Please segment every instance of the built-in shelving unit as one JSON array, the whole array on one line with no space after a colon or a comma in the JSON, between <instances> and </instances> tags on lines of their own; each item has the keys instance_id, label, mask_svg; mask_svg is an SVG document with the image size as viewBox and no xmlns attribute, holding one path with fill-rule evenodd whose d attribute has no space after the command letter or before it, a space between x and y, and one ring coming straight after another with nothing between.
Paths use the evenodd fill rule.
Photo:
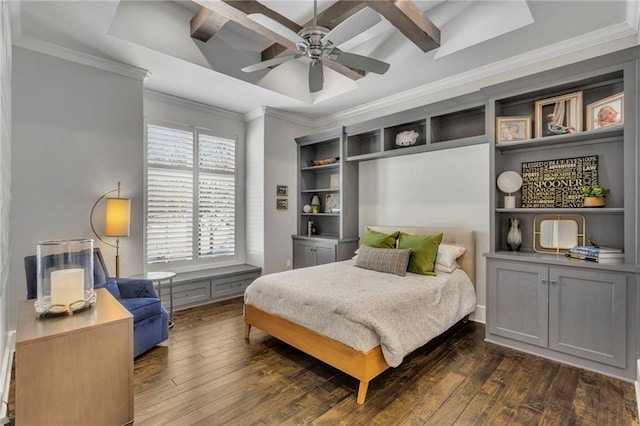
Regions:
<instances>
[{"instance_id":1,"label":"built-in shelving unit","mask_svg":"<svg viewBox=\"0 0 640 426\"><path fill-rule=\"evenodd\" d=\"M636 324L638 269L638 201L637 86L637 59L640 55L640 49L632 49L482 89L488 97L491 177L490 188L490 250L487 254L487 340L625 379L635 379L638 354L638 328ZM598 184L611 190L604 208L542 208L522 207L522 193L516 193L516 208L505 208L502 194L496 186L496 179L503 171L515 171L521 174L524 163L597 156L598 163L597 174ZM579 215L584 216L586 236L601 245L621 248L625 254L624 263L599 263L567 258L562 254L543 254L534 252L534 219L539 214L564 216ZM624 123L596 130L577 129L574 133L534 138L536 104L572 93L581 93L580 122L587 123L588 105L624 92ZM496 141L496 121L498 117L531 117L532 123L531 134L526 135L526 140L503 142ZM506 243L510 217L519 219L523 245L518 252L510 252Z\"/></svg>"},{"instance_id":2,"label":"built-in shelving unit","mask_svg":"<svg viewBox=\"0 0 640 426\"><path fill-rule=\"evenodd\" d=\"M320 133L296 138L298 146L298 175L297 232L293 237L293 268L315 265L350 258L357 248L358 240L358 163L345 163L346 153L343 130L339 128ZM318 197L320 203L318 212L304 212L304 205L311 205L314 196ZM312 222L317 233L312 236L309 232L308 222ZM327 197L338 203L336 207L327 206ZM314 161L335 160L333 163L316 165Z\"/></svg>"},{"instance_id":3,"label":"built-in shelving unit","mask_svg":"<svg viewBox=\"0 0 640 426\"><path fill-rule=\"evenodd\" d=\"M486 105L476 93L410 110L345 127L347 150L347 161L352 162L419 153L489 142L486 130ZM403 132L416 132L417 136L414 145L397 145L396 138Z\"/></svg>"}]
</instances>

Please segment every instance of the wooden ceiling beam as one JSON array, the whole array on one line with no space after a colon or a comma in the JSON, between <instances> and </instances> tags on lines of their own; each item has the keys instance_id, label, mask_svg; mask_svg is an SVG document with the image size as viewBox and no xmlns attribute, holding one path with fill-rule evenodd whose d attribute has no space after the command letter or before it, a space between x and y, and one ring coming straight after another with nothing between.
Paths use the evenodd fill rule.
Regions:
<instances>
[{"instance_id":1,"label":"wooden ceiling beam","mask_svg":"<svg viewBox=\"0 0 640 426\"><path fill-rule=\"evenodd\" d=\"M425 52L427 52L440 47L440 31L436 25L431 22L415 4L410 0L367 0L365 3L384 17L406 36L410 40Z\"/></svg>"},{"instance_id":2,"label":"wooden ceiling beam","mask_svg":"<svg viewBox=\"0 0 640 426\"><path fill-rule=\"evenodd\" d=\"M294 43L289 40L253 21L247 15L251 13L262 13L273 18L270 14L275 12L267 8L256 1L204 0L194 0L197 4L228 20L232 20L249 29L268 38L273 41L295 51L296 47ZM282 19L286 20L286 18L279 15ZM290 20L291 24L297 25Z\"/></svg>"},{"instance_id":3,"label":"wooden ceiling beam","mask_svg":"<svg viewBox=\"0 0 640 426\"><path fill-rule=\"evenodd\" d=\"M289 19L268 8L261 3L255 0L194 0L197 4L214 12L227 19L233 20L241 25L253 31L266 37L275 43L282 45L286 48L287 53L297 53L295 43L266 28L249 18L248 15L254 13L260 13L276 21L297 33L302 27ZM352 69L332 61L323 61L324 65L354 80L358 79L364 76L364 72Z\"/></svg>"},{"instance_id":4,"label":"wooden ceiling beam","mask_svg":"<svg viewBox=\"0 0 640 426\"><path fill-rule=\"evenodd\" d=\"M204 7L191 19L190 23L191 37L201 41L206 42L217 32L221 29L228 19L214 13L210 10Z\"/></svg>"}]
</instances>

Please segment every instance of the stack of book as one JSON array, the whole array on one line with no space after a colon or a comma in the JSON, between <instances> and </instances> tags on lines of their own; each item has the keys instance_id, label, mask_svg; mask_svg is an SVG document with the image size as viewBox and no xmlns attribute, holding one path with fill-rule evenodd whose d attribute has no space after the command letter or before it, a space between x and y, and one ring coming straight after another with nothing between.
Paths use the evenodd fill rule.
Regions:
<instances>
[{"instance_id":1,"label":"stack of book","mask_svg":"<svg viewBox=\"0 0 640 426\"><path fill-rule=\"evenodd\" d=\"M602 263L624 263L624 254L622 250L617 248L607 247L585 246L577 246L568 250L565 255L568 257Z\"/></svg>"}]
</instances>

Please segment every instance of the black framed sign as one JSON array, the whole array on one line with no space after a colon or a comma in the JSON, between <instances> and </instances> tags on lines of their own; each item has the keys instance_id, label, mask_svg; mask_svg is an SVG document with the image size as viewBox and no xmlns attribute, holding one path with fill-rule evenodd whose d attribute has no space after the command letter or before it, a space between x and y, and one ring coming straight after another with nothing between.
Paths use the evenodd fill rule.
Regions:
<instances>
[{"instance_id":1,"label":"black framed sign","mask_svg":"<svg viewBox=\"0 0 640 426\"><path fill-rule=\"evenodd\" d=\"M522 162L522 208L574 208L583 207L583 197L580 188L598 183L598 155L581 157L527 162Z\"/></svg>"}]
</instances>

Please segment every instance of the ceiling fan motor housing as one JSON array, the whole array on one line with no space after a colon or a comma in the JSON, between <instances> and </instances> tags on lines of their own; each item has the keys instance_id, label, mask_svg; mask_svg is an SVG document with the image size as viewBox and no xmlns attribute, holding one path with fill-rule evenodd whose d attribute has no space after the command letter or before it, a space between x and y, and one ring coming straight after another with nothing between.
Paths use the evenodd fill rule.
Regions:
<instances>
[{"instance_id":1,"label":"ceiling fan motor housing","mask_svg":"<svg viewBox=\"0 0 640 426\"><path fill-rule=\"evenodd\" d=\"M333 50L334 46L329 40L322 40L329 32L328 28L317 26L312 26L303 29L298 33L306 42L298 42L297 45L298 51L306 55L312 59L318 59L329 56Z\"/></svg>"}]
</instances>

